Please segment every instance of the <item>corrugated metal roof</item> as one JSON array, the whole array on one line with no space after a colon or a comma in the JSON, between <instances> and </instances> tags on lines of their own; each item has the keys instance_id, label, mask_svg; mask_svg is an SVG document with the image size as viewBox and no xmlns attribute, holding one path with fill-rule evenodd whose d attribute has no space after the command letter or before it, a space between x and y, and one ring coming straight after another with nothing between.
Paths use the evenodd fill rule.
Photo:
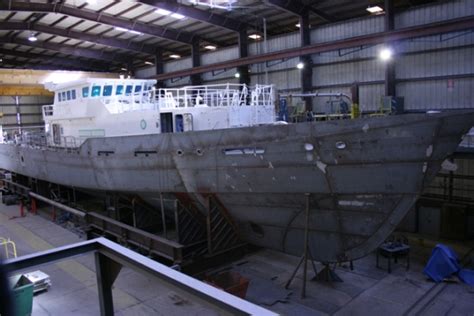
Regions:
<instances>
[{"instance_id":1,"label":"corrugated metal roof","mask_svg":"<svg viewBox=\"0 0 474 316\"><path fill-rule=\"evenodd\" d=\"M114 71L123 67L123 60L131 56L135 66L143 66L145 61L153 60L155 49L162 48L167 56L174 52L185 56L190 53L190 38L199 37L202 41L202 47L209 43L216 44L220 47L230 46L237 43L237 32L230 26L215 25L212 19L219 15L226 21L232 20L236 23L246 23L250 32L262 31L265 19L269 36L297 31L298 16L284 9L270 5L266 1L256 0L240 0L234 5L232 10L225 10L198 5L194 6L187 0L169 0L172 5L177 4L185 9L197 11L205 17L188 16L182 19L157 13L157 8L146 4L142 4L140 0L130 1L102 0L90 3L85 0L66 0L40 1L28 1L28 9L18 9L15 4L25 4L26 1L10 1L14 8L4 6L0 14L0 37L9 39L0 44L6 49L22 51L27 47L36 54L47 56L67 52L72 61L79 58L86 58L92 61L104 60L113 68L104 70ZM367 1L330 0L313 1L309 0L292 0L287 3L297 3L308 8L310 13L310 22L313 27L326 21L316 14L321 11L338 19L347 19L366 15ZM402 8L415 4L430 2L433 0L395 0L396 7ZM90 54L86 57L74 52L75 48L90 50ZM23 22L23 28L10 30L12 22ZM117 29L109 19L119 19L122 29ZM148 32L135 33L129 30L139 28L150 28ZM38 4L49 6L49 12L35 8ZM33 34L37 35L37 42L28 42L27 38ZM107 59L101 52L114 53L115 58ZM100 13L97 19L81 13ZM73 8L72 13L64 12L62 8ZM42 32L35 31L35 26L42 26Z\"/></svg>"}]
</instances>

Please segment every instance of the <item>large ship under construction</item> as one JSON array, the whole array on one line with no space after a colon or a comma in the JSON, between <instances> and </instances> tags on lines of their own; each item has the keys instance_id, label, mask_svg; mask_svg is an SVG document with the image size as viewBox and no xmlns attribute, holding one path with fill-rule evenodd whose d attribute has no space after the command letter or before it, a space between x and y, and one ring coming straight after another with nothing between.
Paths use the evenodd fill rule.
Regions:
<instances>
[{"instance_id":1,"label":"large ship under construction","mask_svg":"<svg viewBox=\"0 0 474 316\"><path fill-rule=\"evenodd\" d=\"M474 124L474 111L451 111L440 113L408 114L318 122L285 123L276 121L273 87L269 85L248 86L227 84L211 86L194 86L177 89L153 89L153 80L117 79L85 79L80 81L48 86L55 94L54 104L43 106L45 135L23 133L16 141L6 141L0 145L0 167L19 175L87 191L132 193L158 209L162 197L175 197L194 209L197 217L208 218L213 208L220 208L240 239L250 243L296 255L303 254L305 234L307 230L309 250L313 259L326 263L353 260L367 255L386 239L413 205L423 190L433 179L445 160L457 147L463 136ZM164 217L174 217L169 210Z\"/></svg>"}]
</instances>

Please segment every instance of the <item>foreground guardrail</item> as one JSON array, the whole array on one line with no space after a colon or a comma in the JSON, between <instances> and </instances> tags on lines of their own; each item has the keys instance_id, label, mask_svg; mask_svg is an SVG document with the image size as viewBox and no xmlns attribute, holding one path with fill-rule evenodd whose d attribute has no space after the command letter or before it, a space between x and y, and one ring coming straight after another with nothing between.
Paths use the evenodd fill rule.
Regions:
<instances>
[{"instance_id":1,"label":"foreground guardrail","mask_svg":"<svg viewBox=\"0 0 474 316\"><path fill-rule=\"evenodd\" d=\"M90 253L95 253L96 272L100 305L101 315L107 316L114 315L112 286L122 267L128 267L154 278L165 285L171 290L184 295L214 310L218 313L224 315L277 315L272 312L202 282L150 259L104 238L95 239L32 254L5 261L4 267L7 272L12 272L44 264L66 259L70 257Z\"/></svg>"}]
</instances>

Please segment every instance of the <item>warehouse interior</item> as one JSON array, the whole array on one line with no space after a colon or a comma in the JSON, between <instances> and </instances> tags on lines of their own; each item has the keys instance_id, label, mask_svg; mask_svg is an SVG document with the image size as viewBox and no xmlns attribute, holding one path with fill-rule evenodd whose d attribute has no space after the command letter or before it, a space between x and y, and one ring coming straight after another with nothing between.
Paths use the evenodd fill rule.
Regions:
<instances>
[{"instance_id":1,"label":"warehouse interior","mask_svg":"<svg viewBox=\"0 0 474 316\"><path fill-rule=\"evenodd\" d=\"M474 0L39 0L25 1L1 0L0 5L0 177L2 183L0 211L0 260L0 314L27 315L218 315L222 314L293 315L473 315L474 305Z\"/></svg>"}]
</instances>

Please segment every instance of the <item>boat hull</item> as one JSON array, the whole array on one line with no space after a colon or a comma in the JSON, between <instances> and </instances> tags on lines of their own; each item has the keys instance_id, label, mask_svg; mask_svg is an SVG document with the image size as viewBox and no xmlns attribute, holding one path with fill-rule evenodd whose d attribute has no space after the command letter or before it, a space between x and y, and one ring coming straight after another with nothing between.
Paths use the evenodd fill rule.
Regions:
<instances>
[{"instance_id":1,"label":"boat hull","mask_svg":"<svg viewBox=\"0 0 474 316\"><path fill-rule=\"evenodd\" d=\"M408 211L424 188L439 170L444 159L455 150L463 134L474 125L473 111L453 111L453 112L428 115L415 114L341 121L258 126L254 127L182 133L88 139L76 152L0 144L0 167L23 175L78 188L109 191L134 192L148 199L161 193L187 193L199 204L206 206L205 195L214 194L237 223L243 239L255 244L297 255L303 252L306 204L309 200L309 245L314 260L329 262L352 260L370 253L391 233Z\"/></svg>"}]
</instances>

